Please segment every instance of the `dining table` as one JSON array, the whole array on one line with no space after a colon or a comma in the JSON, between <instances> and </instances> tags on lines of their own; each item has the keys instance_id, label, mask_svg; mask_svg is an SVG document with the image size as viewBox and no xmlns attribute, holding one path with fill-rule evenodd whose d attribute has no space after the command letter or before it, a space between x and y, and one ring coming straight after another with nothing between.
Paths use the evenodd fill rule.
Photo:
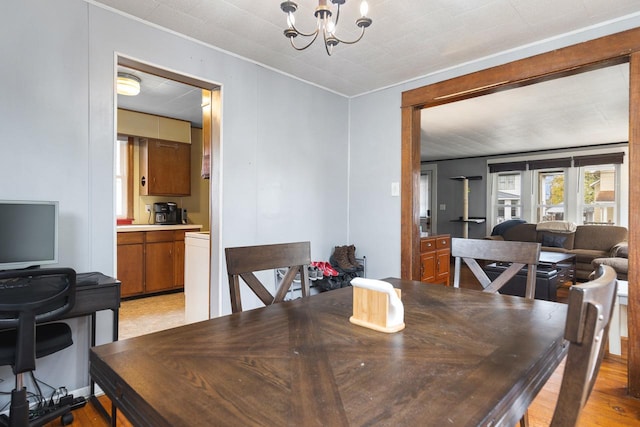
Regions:
<instances>
[{"instance_id":1,"label":"dining table","mask_svg":"<svg viewBox=\"0 0 640 427\"><path fill-rule=\"evenodd\" d=\"M90 351L90 376L134 426L511 426L518 422L532 401L566 355L568 344L563 338L567 309L565 304L391 278L383 279L401 290L405 328L396 333L385 333L351 323L349 319L353 312L353 287L348 287L94 347Z\"/></svg>"}]
</instances>

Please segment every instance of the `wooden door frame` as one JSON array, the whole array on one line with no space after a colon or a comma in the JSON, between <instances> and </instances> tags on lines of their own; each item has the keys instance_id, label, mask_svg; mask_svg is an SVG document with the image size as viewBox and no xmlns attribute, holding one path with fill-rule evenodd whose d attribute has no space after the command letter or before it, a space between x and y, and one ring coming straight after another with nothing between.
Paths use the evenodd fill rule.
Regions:
<instances>
[{"instance_id":1,"label":"wooden door frame","mask_svg":"<svg viewBox=\"0 0 640 427\"><path fill-rule=\"evenodd\" d=\"M402 93L401 222L401 278L419 280L420 270L419 240L420 118L422 109L465 99L602 67L626 62L630 63L629 82L630 91L629 112L629 183L640 182L640 66L640 27L487 69L407 91ZM628 320L629 324L628 353L628 369L629 391L632 396L640 398L640 305L640 290L636 285L629 288ZM637 249L640 239L640 187L629 184L629 269L628 280L636 284L640 278L636 267L640 254Z\"/></svg>"}]
</instances>

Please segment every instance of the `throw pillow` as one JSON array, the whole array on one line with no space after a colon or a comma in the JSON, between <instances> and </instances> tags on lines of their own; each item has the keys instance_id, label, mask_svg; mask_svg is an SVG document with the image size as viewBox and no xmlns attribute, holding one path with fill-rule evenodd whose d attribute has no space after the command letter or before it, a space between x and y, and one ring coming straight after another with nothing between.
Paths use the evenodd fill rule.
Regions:
<instances>
[{"instance_id":1,"label":"throw pillow","mask_svg":"<svg viewBox=\"0 0 640 427\"><path fill-rule=\"evenodd\" d=\"M542 246L563 248L565 242L567 238L562 236L545 234L544 233L542 242Z\"/></svg>"}]
</instances>

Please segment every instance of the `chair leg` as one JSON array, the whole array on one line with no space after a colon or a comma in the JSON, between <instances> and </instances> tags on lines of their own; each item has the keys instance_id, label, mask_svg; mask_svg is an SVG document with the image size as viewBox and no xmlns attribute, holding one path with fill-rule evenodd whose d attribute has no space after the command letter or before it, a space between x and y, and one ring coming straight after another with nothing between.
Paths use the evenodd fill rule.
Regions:
<instances>
[{"instance_id":1,"label":"chair leg","mask_svg":"<svg viewBox=\"0 0 640 427\"><path fill-rule=\"evenodd\" d=\"M18 426L28 426L29 422L29 404L27 398L27 392L26 387L13 389L11 396L10 413L9 419L10 418L9 424L11 427Z\"/></svg>"}]
</instances>

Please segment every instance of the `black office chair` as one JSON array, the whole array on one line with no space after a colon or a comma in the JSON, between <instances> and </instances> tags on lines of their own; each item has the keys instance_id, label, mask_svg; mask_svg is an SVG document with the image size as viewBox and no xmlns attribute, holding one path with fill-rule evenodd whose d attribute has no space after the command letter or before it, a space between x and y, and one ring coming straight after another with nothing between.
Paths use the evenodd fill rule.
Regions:
<instances>
[{"instance_id":1,"label":"black office chair","mask_svg":"<svg viewBox=\"0 0 640 427\"><path fill-rule=\"evenodd\" d=\"M0 426L40 426L60 416L63 426L73 421L70 405L59 405L42 408L35 414L30 414L26 388L23 384L23 375L35 369L35 359L49 355L73 345L70 327L64 323L42 323L58 319L73 307L75 300L76 272L68 267L47 269L7 270L0 273L0 365L11 365L16 378L16 385L11 395L10 416L0 416Z\"/></svg>"}]
</instances>

